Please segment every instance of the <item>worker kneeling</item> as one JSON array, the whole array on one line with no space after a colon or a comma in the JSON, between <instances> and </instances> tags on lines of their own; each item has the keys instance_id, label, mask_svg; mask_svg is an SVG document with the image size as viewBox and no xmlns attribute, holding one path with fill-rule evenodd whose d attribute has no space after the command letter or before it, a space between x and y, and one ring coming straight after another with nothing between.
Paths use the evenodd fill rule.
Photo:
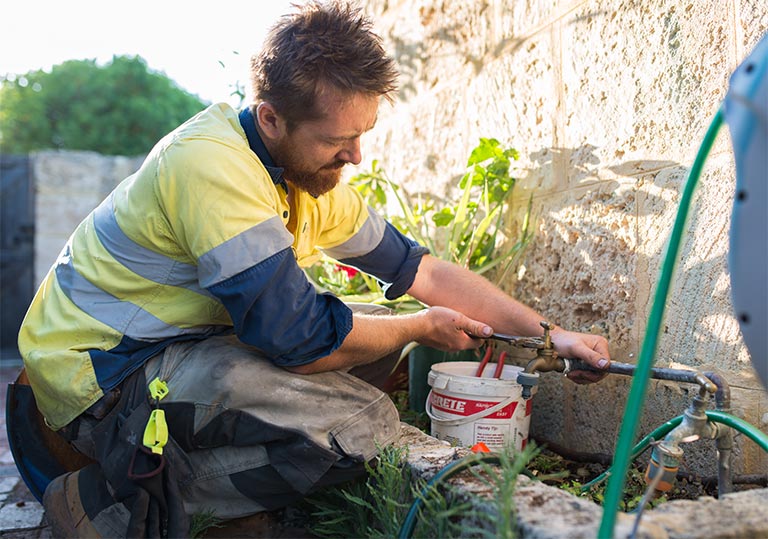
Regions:
<instances>
[{"instance_id":1,"label":"worker kneeling","mask_svg":"<svg viewBox=\"0 0 768 539\"><path fill-rule=\"evenodd\" d=\"M19 345L36 403L49 426L95 462L79 471L58 476L46 489L43 502L55 533L64 536L187 536L190 514L203 510L225 520L285 506L317 488L350 479L364 472L364 463L399 436L399 421L392 403L380 389L401 349L411 341L445 350L477 349L493 333L539 336L541 316L470 271L435 258L368 207L358 192L340 180L343 165L361 163L360 136L374 127L381 98L392 101L397 71L360 10L341 3L309 3L277 22L251 63L254 103L237 112L224 103L210 106L158 141L138 171L124 180L74 231L36 295L20 330ZM303 271L323 254L378 278L389 300L407 293L431 307L414 314L400 315L355 312L336 297L316 291ZM604 368L609 359L606 339L556 328L550 333L557 352Z\"/></svg>"}]
</instances>

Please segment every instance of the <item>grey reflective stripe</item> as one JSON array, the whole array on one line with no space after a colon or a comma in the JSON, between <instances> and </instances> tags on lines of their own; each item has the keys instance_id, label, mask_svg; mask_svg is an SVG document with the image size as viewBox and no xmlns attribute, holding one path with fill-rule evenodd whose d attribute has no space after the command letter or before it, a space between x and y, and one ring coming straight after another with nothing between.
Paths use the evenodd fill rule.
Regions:
<instances>
[{"instance_id":1,"label":"grey reflective stripe","mask_svg":"<svg viewBox=\"0 0 768 539\"><path fill-rule=\"evenodd\" d=\"M250 268L285 249L291 246L293 242L293 237L287 230L280 217L276 215L256 225L214 248L200 257L198 261L200 277L200 283L204 288L208 288Z\"/></svg>"},{"instance_id":2,"label":"grey reflective stripe","mask_svg":"<svg viewBox=\"0 0 768 539\"><path fill-rule=\"evenodd\" d=\"M114 209L114 191L94 210L94 225L99 241L114 259L134 273L146 279L157 283L181 287L213 299L213 295L199 286L198 281L197 266L183 263L144 247L130 239L122 230L116 220Z\"/></svg>"},{"instance_id":3,"label":"grey reflective stripe","mask_svg":"<svg viewBox=\"0 0 768 539\"><path fill-rule=\"evenodd\" d=\"M56 271L57 282L65 294L78 308L93 318L128 337L144 341L156 341L187 334L207 334L218 330L215 326L184 329L168 324L132 303L123 301L94 285L77 272L74 267L68 243L57 262Z\"/></svg>"},{"instance_id":4,"label":"grey reflective stripe","mask_svg":"<svg viewBox=\"0 0 768 539\"><path fill-rule=\"evenodd\" d=\"M386 226L386 224L382 217L377 214L370 208L368 208L368 218L361 229L351 238L338 246L324 250L326 254L337 260L359 257L367 254L378 246L383 237Z\"/></svg>"}]
</instances>

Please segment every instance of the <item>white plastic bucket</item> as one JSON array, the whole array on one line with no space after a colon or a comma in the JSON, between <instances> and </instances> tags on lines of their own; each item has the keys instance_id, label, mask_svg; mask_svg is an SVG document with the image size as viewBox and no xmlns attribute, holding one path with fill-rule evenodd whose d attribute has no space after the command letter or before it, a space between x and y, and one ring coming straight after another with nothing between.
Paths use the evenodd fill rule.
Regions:
<instances>
[{"instance_id":1,"label":"white plastic bucket","mask_svg":"<svg viewBox=\"0 0 768 539\"><path fill-rule=\"evenodd\" d=\"M518 451L523 449L527 443L532 409L532 399L524 400L522 396L522 386L517 383L517 375L523 368L505 364L500 378L492 378L497 366L493 363L486 364L482 377L475 377L479 362L447 362L433 365L428 376L428 384L432 388L427 398L425 409L430 418L432 436L459 446L470 447L482 441L490 450L497 450L512 445ZM531 391L535 394L536 386Z\"/></svg>"}]
</instances>

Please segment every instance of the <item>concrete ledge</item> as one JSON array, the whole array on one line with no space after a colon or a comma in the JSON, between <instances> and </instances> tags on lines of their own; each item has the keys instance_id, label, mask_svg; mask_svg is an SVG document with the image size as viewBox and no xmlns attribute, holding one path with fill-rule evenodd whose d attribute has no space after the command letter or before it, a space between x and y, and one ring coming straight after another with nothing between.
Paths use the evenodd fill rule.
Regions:
<instances>
[{"instance_id":1,"label":"concrete ledge","mask_svg":"<svg viewBox=\"0 0 768 539\"><path fill-rule=\"evenodd\" d=\"M718 539L752 537L768 537L768 489L756 489L727 495L721 500L705 497L695 501L687 500L671 501L643 514L636 537L650 539ZM517 509L517 532L520 539L568 539L597 537L603 509L587 499L576 497L566 491L520 476L513 503ZM401 445L408 445L408 465L415 476L428 480L447 465L468 455L468 450L454 447L425 434L416 428L402 423ZM488 487L468 472L463 472L447 480L460 491L479 496L482 501L478 509L484 514L493 514L496 510ZM614 534L616 539L629 537L635 520L634 514L619 513Z\"/></svg>"}]
</instances>

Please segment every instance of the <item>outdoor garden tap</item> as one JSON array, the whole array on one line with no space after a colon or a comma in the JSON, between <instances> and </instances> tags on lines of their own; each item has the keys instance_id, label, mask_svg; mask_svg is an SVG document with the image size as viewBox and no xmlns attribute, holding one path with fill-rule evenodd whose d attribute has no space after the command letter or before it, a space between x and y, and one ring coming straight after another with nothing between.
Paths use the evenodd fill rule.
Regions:
<instances>
[{"instance_id":1,"label":"outdoor garden tap","mask_svg":"<svg viewBox=\"0 0 768 539\"><path fill-rule=\"evenodd\" d=\"M652 484L656 480L656 491L667 492L673 487L683 452L679 444L691 442L701 439L719 439L723 433L717 424L709 421L706 415L707 401L706 397L709 392L709 385L702 385L699 392L683 415L683 420L678 426L668 433L665 438L654 446L649 464L646 470L645 479L648 484ZM656 478L658 474L662 474L660 478Z\"/></svg>"},{"instance_id":2,"label":"outdoor garden tap","mask_svg":"<svg viewBox=\"0 0 768 539\"><path fill-rule=\"evenodd\" d=\"M547 372L556 371L563 372L566 367L566 363L562 359L558 357L554 349L551 338L550 333L554 326L544 320L540 324L544 329L544 336L536 341L537 356L528 363L523 371L518 374L517 381L522 387L522 398L529 399L532 394L532 388L538 384L540 372Z\"/></svg>"}]
</instances>

